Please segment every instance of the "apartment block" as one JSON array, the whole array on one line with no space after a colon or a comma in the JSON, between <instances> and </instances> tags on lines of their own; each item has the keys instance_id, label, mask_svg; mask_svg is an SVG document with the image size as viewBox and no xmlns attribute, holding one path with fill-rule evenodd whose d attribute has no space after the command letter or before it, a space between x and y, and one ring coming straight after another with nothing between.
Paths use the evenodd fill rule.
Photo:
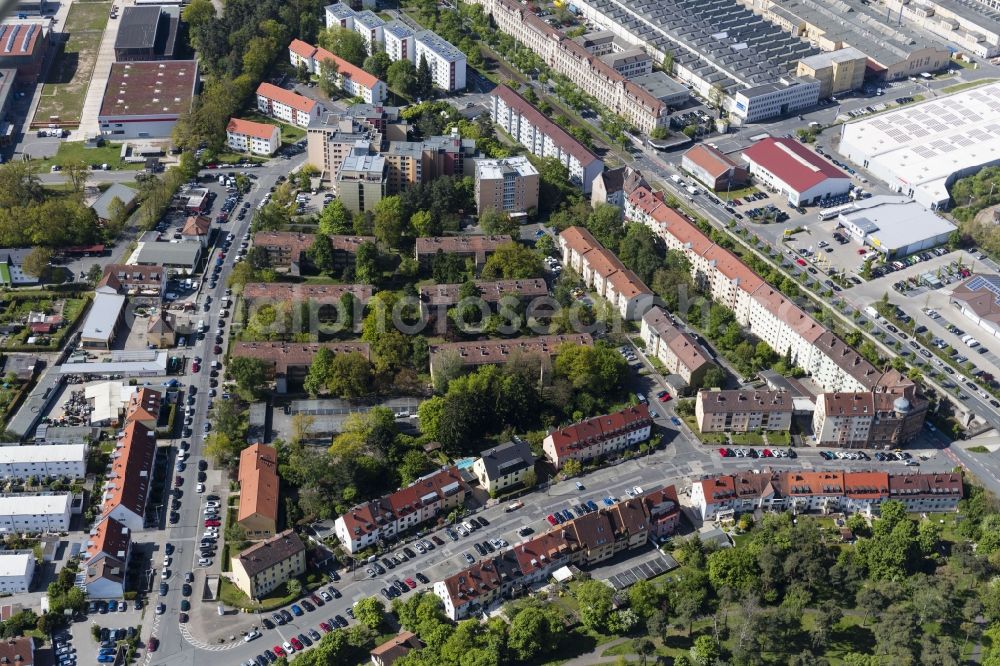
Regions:
<instances>
[{"instance_id":1,"label":"apartment block","mask_svg":"<svg viewBox=\"0 0 1000 666\"><path fill-rule=\"evenodd\" d=\"M573 226L560 233L559 240L564 265L571 267L580 275L585 285L610 303L623 319L638 320L653 306L653 293L634 272L624 266L614 253L604 248L585 228Z\"/></svg>"},{"instance_id":2,"label":"apartment block","mask_svg":"<svg viewBox=\"0 0 1000 666\"><path fill-rule=\"evenodd\" d=\"M375 76L321 47L316 47L295 38L289 45L290 64L297 67L302 66L312 74L319 75L324 72L324 66L336 69L336 83L348 96L362 98L366 104L378 104L384 102L388 95L387 85Z\"/></svg>"},{"instance_id":3,"label":"apartment block","mask_svg":"<svg viewBox=\"0 0 1000 666\"><path fill-rule=\"evenodd\" d=\"M248 539L253 540L270 538L275 536L278 517L279 479L277 472L277 451L273 447L258 443L242 449L238 471L238 480L240 488L239 506L237 516L237 523L244 531Z\"/></svg>"},{"instance_id":4,"label":"apartment block","mask_svg":"<svg viewBox=\"0 0 1000 666\"><path fill-rule=\"evenodd\" d=\"M367 145L362 144L354 148L342 161L336 177L336 189L339 199L348 210L355 214L374 210L375 206L387 195L388 172L385 158L381 155L370 153Z\"/></svg>"},{"instance_id":5,"label":"apartment block","mask_svg":"<svg viewBox=\"0 0 1000 666\"><path fill-rule=\"evenodd\" d=\"M525 156L507 158L476 160L475 185L475 198L479 215L489 211L500 211L515 215L523 215L538 208L539 182L539 173Z\"/></svg>"},{"instance_id":6,"label":"apartment block","mask_svg":"<svg viewBox=\"0 0 1000 666\"><path fill-rule=\"evenodd\" d=\"M678 375L689 385L699 386L707 369L713 365L708 353L690 334L677 326L666 312L658 307L653 307L642 316L640 327L640 334L645 346L646 354L656 358L664 365L668 374Z\"/></svg>"},{"instance_id":7,"label":"apartment block","mask_svg":"<svg viewBox=\"0 0 1000 666\"><path fill-rule=\"evenodd\" d=\"M72 497L69 493L48 493L46 494L24 494L0 495L0 533L24 533L33 534L69 531Z\"/></svg>"},{"instance_id":8,"label":"apartment block","mask_svg":"<svg viewBox=\"0 0 1000 666\"><path fill-rule=\"evenodd\" d=\"M111 517L134 532L143 529L145 522L145 512L152 487L152 475L156 452L155 431L142 424L139 420L131 420L127 424L116 441L111 470L107 475L102 487L103 493L101 509L101 517Z\"/></svg>"},{"instance_id":9,"label":"apartment block","mask_svg":"<svg viewBox=\"0 0 1000 666\"><path fill-rule=\"evenodd\" d=\"M370 355L370 348L368 342L349 342L298 343L290 342L238 342L231 351L232 357L244 357L260 359L268 365L269 376L275 383L275 391L280 394L287 393L290 385L299 385L308 373L309 368L316 353L321 348L327 348L335 354L357 353L368 359Z\"/></svg>"},{"instance_id":10,"label":"apartment block","mask_svg":"<svg viewBox=\"0 0 1000 666\"><path fill-rule=\"evenodd\" d=\"M370 10L363 10L354 14L353 19L352 29L364 38L369 56L376 53L382 46L384 42L383 33L383 27L386 23L376 14Z\"/></svg>"},{"instance_id":11,"label":"apartment block","mask_svg":"<svg viewBox=\"0 0 1000 666\"><path fill-rule=\"evenodd\" d=\"M481 452L480 457L474 462L472 470L478 479L481 486L491 494L511 489L522 483L529 474L534 472L535 457L532 453L529 444L522 439L508 442Z\"/></svg>"},{"instance_id":12,"label":"apartment block","mask_svg":"<svg viewBox=\"0 0 1000 666\"><path fill-rule=\"evenodd\" d=\"M76 585L86 590L88 597L92 599L122 599L124 595L127 569L131 553L131 530L121 523L107 516L91 529L86 542L83 566L76 578Z\"/></svg>"},{"instance_id":13,"label":"apartment block","mask_svg":"<svg viewBox=\"0 0 1000 666\"><path fill-rule=\"evenodd\" d=\"M317 119L322 108L313 100L288 90L283 89L268 82L262 82L256 92L258 111L265 115L302 128L307 128L312 121Z\"/></svg>"},{"instance_id":14,"label":"apartment block","mask_svg":"<svg viewBox=\"0 0 1000 666\"><path fill-rule=\"evenodd\" d=\"M593 341L589 333L580 334L552 335L462 342L442 343L430 346L430 372L433 379L436 367L446 358L457 358L466 367L477 367L483 365L502 365L523 360L527 356L539 357L543 363L548 363L563 344L592 346Z\"/></svg>"},{"instance_id":15,"label":"apartment block","mask_svg":"<svg viewBox=\"0 0 1000 666\"><path fill-rule=\"evenodd\" d=\"M555 468L559 469L569 459L585 462L623 451L649 439L651 434L652 420L647 403L642 403L616 412L588 419L564 428L554 430L543 441L542 447L545 455Z\"/></svg>"},{"instance_id":16,"label":"apartment block","mask_svg":"<svg viewBox=\"0 0 1000 666\"><path fill-rule=\"evenodd\" d=\"M8 446L0 447L0 479L26 479L33 476L43 477L56 476L83 479L86 475L86 444L75 444Z\"/></svg>"},{"instance_id":17,"label":"apartment block","mask_svg":"<svg viewBox=\"0 0 1000 666\"><path fill-rule=\"evenodd\" d=\"M329 5L324 8L324 15L326 28L330 28L337 27L349 30L353 30L353 23L355 12L352 8L341 2Z\"/></svg>"},{"instance_id":18,"label":"apartment block","mask_svg":"<svg viewBox=\"0 0 1000 666\"><path fill-rule=\"evenodd\" d=\"M571 182L586 194L590 192L593 181L603 170L603 162L584 146L513 90L504 85L499 85L490 93L489 110L492 120L519 143L524 146L533 154L539 157L554 157L568 168Z\"/></svg>"},{"instance_id":19,"label":"apartment block","mask_svg":"<svg viewBox=\"0 0 1000 666\"><path fill-rule=\"evenodd\" d=\"M293 530L287 530L277 535L253 545L232 558L232 582L251 599L259 599L282 584L293 578L306 573L306 546Z\"/></svg>"},{"instance_id":20,"label":"apartment block","mask_svg":"<svg viewBox=\"0 0 1000 666\"><path fill-rule=\"evenodd\" d=\"M641 172L629 166L616 167L618 168L604 170L594 178L591 187L591 205L595 207L602 203L616 206L623 210L627 199L636 188L643 187L649 187Z\"/></svg>"},{"instance_id":21,"label":"apartment block","mask_svg":"<svg viewBox=\"0 0 1000 666\"><path fill-rule=\"evenodd\" d=\"M406 60L410 62L416 62L416 51L415 32L403 22L398 20L387 22L383 27L384 48L386 53L393 62L400 60Z\"/></svg>"},{"instance_id":22,"label":"apartment block","mask_svg":"<svg viewBox=\"0 0 1000 666\"><path fill-rule=\"evenodd\" d=\"M445 515L452 509L462 505L471 490L456 467L452 466L443 468L420 478L408 486L386 496L357 505L337 518L334 527L336 535L348 552L355 553L377 543L388 540L412 528Z\"/></svg>"},{"instance_id":23,"label":"apartment block","mask_svg":"<svg viewBox=\"0 0 1000 666\"><path fill-rule=\"evenodd\" d=\"M555 71L566 76L574 83L604 106L641 131L647 134L657 127L666 126L668 119L668 108L663 102L616 70L599 57L588 52L586 48L546 23L527 7L513 0L475 0L494 20L498 28L537 54Z\"/></svg>"},{"instance_id":24,"label":"apartment block","mask_svg":"<svg viewBox=\"0 0 1000 666\"><path fill-rule=\"evenodd\" d=\"M752 512L756 510L829 513L841 512L877 515L881 504L888 499L904 503L908 512L938 512L955 511L963 494L962 473L900 474L881 472L805 471L748 471L735 474L711 477L692 483L690 495L691 505L703 520L714 520L721 516Z\"/></svg>"},{"instance_id":25,"label":"apartment block","mask_svg":"<svg viewBox=\"0 0 1000 666\"><path fill-rule=\"evenodd\" d=\"M793 407L791 393L782 391L735 390L703 390L698 393L696 401L696 418L701 433L712 432L786 431L790 430Z\"/></svg>"},{"instance_id":26,"label":"apartment block","mask_svg":"<svg viewBox=\"0 0 1000 666\"><path fill-rule=\"evenodd\" d=\"M474 260L477 271L484 265L489 255L495 252L497 248L513 241L509 235L474 236L464 236L426 237L418 237L415 242L415 257L424 268L429 268L435 256L439 253L455 254L464 258L470 258Z\"/></svg>"},{"instance_id":27,"label":"apartment block","mask_svg":"<svg viewBox=\"0 0 1000 666\"><path fill-rule=\"evenodd\" d=\"M916 394L915 386L907 383L903 386L889 387L877 392L825 393L818 396L813 417L813 437L817 446L831 446L841 448L895 448L914 438L921 430L929 404L927 400Z\"/></svg>"},{"instance_id":28,"label":"apartment block","mask_svg":"<svg viewBox=\"0 0 1000 666\"><path fill-rule=\"evenodd\" d=\"M415 43L415 57L417 66L425 59L430 69L434 87L449 92L464 90L466 86L466 70L467 60L465 54L449 42L430 30L419 31L414 37Z\"/></svg>"},{"instance_id":29,"label":"apartment block","mask_svg":"<svg viewBox=\"0 0 1000 666\"><path fill-rule=\"evenodd\" d=\"M264 248L270 267L288 272L292 275L299 275L301 263L305 260L304 254L315 242L315 235L294 232L270 231L261 231L254 234L254 246ZM334 266L339 269L354 265L358 248L365 243L375 243L375 238L371 236L333 235L329 237L334 255Z\"/></svg>"},{"instance_id":30,"label":"apartment block","mask_svg":"<svg viewBox=\"0 0 1000 666\"><path fill-rule=\"evenodd\" d=\"M266 156L273 155L280 146L280 132L278 126L235 118L231 118L227 126L227 145L234 151Z\"/></svg>"},{"instance_id":31,"label":"apartment block","mask_svg":"<svg viewBox=\"0 0 1000 666\"><path fill-rule=\"evenodd\" d=\"M490 281L478 280L474 283L479 292L478 298L494 310L504 302L514 303L525 302L548 295L548 285L542 277L522 280L508 280ZM460 302L463 283L427 285L420 287L419 294L422 313L426 316L447 317L447 310Z\"/></svg>"},{"instance_id":32,"label":"apartment block","mask_svg":"<svg viewBox=\"0 0 1000 666\"><path fill-rule=\"evenodd\" d=\"M32 581L35 568L35 557L32 550L25 551L6 551L0 555L0 592L8 595L28 592Z\"/></svg>"}]
</instances>

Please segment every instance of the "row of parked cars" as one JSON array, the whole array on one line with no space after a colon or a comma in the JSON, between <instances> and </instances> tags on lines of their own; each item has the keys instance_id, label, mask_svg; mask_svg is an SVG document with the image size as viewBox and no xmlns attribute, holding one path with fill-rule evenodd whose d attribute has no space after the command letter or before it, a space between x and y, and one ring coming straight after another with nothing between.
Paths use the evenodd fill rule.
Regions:
<instances>
[{"instance_id":1,"label":"row of parked cars","mask_svg":"<svg viewBox=\"0 0 1000 666\"><path fill-rule=\"evenodd\" d=\"M754 448L731 448L723 447L718 449L720 456L726 458L732 457L741 458L796 458L797 455L793 448L775 448L773 449L765 448L758 450Z\"/></svg>"}]
</instances>

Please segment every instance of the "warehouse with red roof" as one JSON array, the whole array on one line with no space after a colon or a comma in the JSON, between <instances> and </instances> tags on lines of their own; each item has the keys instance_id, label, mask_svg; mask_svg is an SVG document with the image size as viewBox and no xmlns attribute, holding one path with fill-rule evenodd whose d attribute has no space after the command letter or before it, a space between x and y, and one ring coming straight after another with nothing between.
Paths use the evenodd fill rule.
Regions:
<instances>
[{"instance_id":1,"label":"warehouse with red roof","mask_svg":"<svg viewBox=\"0 0 1000 666\"><path fill-rule=\"evenodd\" d=\"M743 158L748 164L751 175L755 177L758 184L783 194L793 206L807 205L825 198L843 195L850 191L851 181L848 175L794 139L769 137L753 144L743 152Z\"/></svg>"}]
</instances>

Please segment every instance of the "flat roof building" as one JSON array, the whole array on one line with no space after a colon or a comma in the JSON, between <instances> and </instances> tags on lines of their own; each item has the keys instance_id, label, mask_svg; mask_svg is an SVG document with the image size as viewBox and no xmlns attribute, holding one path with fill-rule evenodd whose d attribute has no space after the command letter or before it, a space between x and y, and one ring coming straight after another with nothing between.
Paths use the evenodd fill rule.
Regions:
<instances>
[{"instance_id":1,"label":"flat roof building","mask_svg":"<svg viewBox=\"0 0 1000 666\"><path fill-rule=\"evenodd\" d=\"M32 550L14 552L8 551L0 554L0 593L13 594L28 592L30 587L35 569L35 557ZM21 664L23 661L14 661L13 664Z\"/></svg>"},{"instance_id":2,"label":"flat roof building","mask_svg":"<svg viewBox=\"0 0 1000 666\"><path fill-rule=\"evenodd\" d=\"M983 167L1000 164L1000 81L909 105L868 118L842 125L839 152L847 158L887 184L891 189L914 199L928 208L947 208L950 204L949 187L959 178L973 174Z\"/></svg>"},{"instance_id":3,"label":"flat roof building","mask_svg":"<svg viewBox=\"0 0 1000 666\"><path fill-rule=\"evenodd\" d=\"M173 61L166 60L149 62L121 62L112 64L98 117L101 134L115 140L141 138L169 138L179 117L190 110L198 84L198 63L194 60Z\"/></svg>"},{"instance_id":4,"label":"flat roof building","mask_svg":"<svg viewBox=\"0 0 1000 666\"><path fill-rule=\"evenodd\" d=\"M81 335L81 346L87 348L111 349L110 348L124 319L126 300L125 296L117 294L101 293L95 293L91 308L83 325Z\"/></svg>"},{"instance_id":5,"label":"flat roof building","mask_svg":"<svg viewBox=\"0 0 1000 666\"><path fill-rule=\"evenodd\" d=\"M907 0L881 0L890 14L901 17L902 21L919 28L955 45L962 51L979 58L991 58L1000 54L1000 4L995 0L921 0L912 3Z\"/></svg>"},{"instance_id":6,"label":"flat roof building","mask_svg":"<svg viewBox=\"0 0 1000 666\"><path fill-rule=\"evenodd\" d=\"M25 479L32 476L62 476L83 479L86 475L86 444L56 444L0 447L0 478L8 479L12 478Z\"/></svg>"},{"instance_id":7,"label":"flat roof building","mask_svg":"<svg viewBox=\"0 0 1000 666\"><path fill-rule=\"evenodd\" d=\"M682 84L676 81L664 72L660 71L656 71L632 77L631 81L645 90L654 97L670 107L676 108L685 104L691 96L690 90Z\"/></svg>"},{"instance_id":8,"label":"flat roof building","mask_svg":"<svg viewBox=\"0 0 1000 666\"><path fill-rule=\"evenodd\" d=\"M353 213L359 213L373 210L386 194L387 182L387 167L385 157L379 154L370 154L367 143L362 142L343 159L336 177L336 190L339 198L345 207Z\"/></svg>"},{"instance_id":9,"label":"flat roof building","mask_svg":"<svg viewBox=\"0 0 1000 666\"><path fill-rule=\"evenodd\" d=\"M418 68L422 59L426 59L431 72L432 80L435 87L448 92L464 90L466 86L466 55L449 42L430 30L418 31L414 37L415 43L415 57Z\"/></svg>"},{"instance_id":10,"label":"flat roof building","mask_svg":"<svg viewBox=\"0 0 1000 666\"><path fill-rule=\"evenodd\" d=\"M175 54L179 28L181 8L177 6L148 5L150 6L124 6L120 20L114 47L116 61L150 61L172 59Z\"/></svg>"},{"instance_id":11,"label":"flat roof building","mask_svg":"<svg viewBox=\"0 0 1000 666\"><path fill-rule=\"evenodd\" d=\"M69 530L71 513L72 495L68 493L20 494L0 495L0 534L28 533L33 534L52 532L65 532Z\"/></svg>"},{"instance_id":12,"label":"flat roof building","mask_svg":"<svg viewBox=\"0 0 1000 666\"><path fill-rule=\"evenodd\" d=\"M878 195L870 198L856 201L851 208L840 213L838 220L853 239L861 244L872 248L888 257L902 257L947 243L956 228L954 224L928 209L920 203L906 197Z\"/></svg>"},{"instance_id":13,"label":"flat roof building","mask_svg":"<svg viewBox=\"0 0 1000 666\"><path fill-rule=\"evenodd\" d=\"M863 87L867 63L867 56L856 48L847 47L832 51L828 51L804 58L798 62L796 73L799 76L808 76L817 79L820 83L819 97L825 99L835 95L859 89Z\"/></svg>"},{"instance_id":14,"label":"flat roof building","mask_svg":"<svg viewBox=\"0 0 1000 666\"><path fill-rule=\"evenodd\" d=\"M539 172L525 156L518 156L509 158L476 160L475 185L475 198L479 214L489 211L500 211L515 215L523 215L538 208L539 181Z\"/></svg>"},{"instance_id":15,"label":"flat roof building","mask_svg":"<svg viewBox=\"0 0 1000 666\"><path fill-rule=\"evenodd\" d=\"M750 172L761 184L779 191L779 196L784 196L791 204L799 206L816 202L825 198L847 194L852 184L848 175L794 139L768 137L749 146L743 153L743 160L748 163Z\"/></svg>"},{"instance_id":16,"label":"flat roof building","mask_svg":"<svg viewBox=\"0 0 1000 666\"><path fill-rule=\"evenodd\" d=\"M170 271L185 274L193 274L199 263L204 249L199 241L183 240L178 242L140 242L136 250L130 258L127 263L141 266L158 266Z\"/></svg>"}]
</instances>

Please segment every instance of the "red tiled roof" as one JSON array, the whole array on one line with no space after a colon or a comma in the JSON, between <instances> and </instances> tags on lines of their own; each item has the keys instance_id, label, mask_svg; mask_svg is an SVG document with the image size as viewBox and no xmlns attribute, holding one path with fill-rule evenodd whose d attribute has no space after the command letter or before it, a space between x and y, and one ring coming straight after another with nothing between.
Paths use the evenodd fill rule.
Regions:
<instances>
[{"instance_id":1,"label":"red tiled roof","mask_svg":"<svg viewBox=\"0 0 1000 666\"><path fill-rule=\"evenodd\" d=\"M123 437L119 440L108 481L113 487L107 489L101 515L105 515L119 505L123 506L138 516L143 516L152 475L152 469L155 457L156 445L154 432L137 421L131 421L126 425Z\"/></svg>"},{"instance_id":2,"label":"red tiled roof","mask_svg":"<svg viewBox=\"0 0 1000 666\"><path fill-rule=\"evenodd\" d=\"M197 216L189 216L186 220L181 233L187 236L208 236L211 225L211 220L206 216L199 215Z\"/></svg>"},{"instance_id":3,"label":"red tiled roof","mask_svg":"<svg viewBox=\"0 0 1000 666\"><path fill-rule=\"evenodd\" d=\"M86 561L90 560L96 556L103 553L122 561L127 553L131 538L129 530L123 524L112 518L106 516L97 526L88 538L86 553Z\"/></svg>"},{"instance_id":4,"label":"red tiled roof","mask_svg":"<svg viewBox=\"0 0 1000 666\"><path fill-rule=\"evenodd\" d=\"M303 113L310 113L314 108L317 103L313 100L288 90L283 89L270 83L262 82L257 90L257 94L286 105Z\"/></svg>"},{"instance_id":5,"label":"red tiled roof","mask_svg":"<svg viewBox=\"0 0 1000 666\"><path fill-rule=\"evenodd\" d=\"M363 305L371 299L374 289L369 285L341 284L319 285L283 283L247 283L244 287L242 294L245 301L251 302L261 299L267 299L278 301L298 302L313 301L320 305L339 303L344 294L350 293Z\"/></svg>"},{"instance_id":6,"label":"red tiled roof","mask_svg":"<svg viewBox=\"0 0 1000 666\"><path fill-rule=\"evenodd\" d=\"M455 494L467 486L456 466L451 466L428 475L419 479L410 485L386 496L384 501L397 517L401 517L413 512L423 504L422 499L432 494L441 499Z\"/></svg>"},{"instance_id":7,"label":"red tiled roof","mask_svg":"<svg viewBox=\"0 0 1000 666\"><path fill-rule=\"evenodd\" d=\"M254 137L266 140L270 140L274 134L278 130L277 126L269 124L235 118L231 118L227 126L227 132Z\"/></svg>"},{"instance_id":8,"label":"red tiled roof","mask_svg":"<svg viewBox=\"0 0 1000 666\"><path fill-rule=\"evenodd\" d=\"M130 397L126 410L125 422L134 420L155 422L159 417L161 398L160 393L147 387L142 387Z\"/></svg>"},{"instance_id":9,"label":"red tiled roof","mask_svg":"<svg viewBox=\"0 0 1000 666\"><path fill-rule=\"evenodd\" d=\"M341 58L329 51L320 47L316 51L313 57L317 62L322 62L327 60L331 60L336 64L338 73L343 76L369 89L373 89L379 81L377 77Z\"/></svg>"},{"instance_id":10,"label":"red tiled roof","mask_svg":"<svg viewBox=\"0 0 1000 666\"><path fill-rule=\"evenodd\" d=\"M368 342L320 343L251 342L242 341L237 343L232 352L233 357L245 357L256 358L274 364L274 371L278 374L287 374L289 367L308 367L316 353L321 347L329 349L336 354L349 353L359 353L367 359L369 358L369 346Z\"/></svg>"},{"instance_id":11,"label":"red tiled roof","mask_svg":"<svg viewBox=\"0 0 1000 666\"><path fill-rule=\"evenodd\" d=\"M641 403L633 407L629 407L617 412L588 419L550 433L558 457L562 458L575 449L591 445L620 433L637 430L651 423L648 405Z\"/></svg>"},{"instance_id":12,"label":"red tiled roof","mask_svg":"<svg viewBox=\"0 0 1000 666\"><path fill-rule=\"evenodd\" d=\"M277 472L277 453L275 448L259 443L246 448L241 452L238 476L240 487L240 495L238 515L239 522L255 515L260 515L274 521L278 518L279 480Z\"/></svg>"},{"instance_id":13,"label":"red tiled roof","mask_svg":"<svg viewBox=\"0 0 1000 666\"><path fill-rule=\"evenodd\" d=\"M318 48L299 39L293 39L289 46L290 51L304 58L312 58Z\"/></svg>"},{"instance_id":14,"label":"red tiled roof","mask_svg":"<svg viewBox=\"0 0 1000 666\"><path fill-rule=\"evenodd\" d=\"M769 137L754 143L744 151L744 157L765 169L798 192L803 192L830 178L849 179L848 175L795 140Z\"/></svg>"},{"instance_id":15,"label":"red tiled roof","mask_svg":"<svg viewBox=\"0 0 1000 666\"><path fill-rule=\"evenodd\" d=\"M504 85L499 85L490 94L499 97L510 108L516 111L564 151L577 159L585 169L590 164L598 160L594 154L557 124L549 119L530 103L510 88Z\"/></svg>"},{"instance_id":16,"label":"red tiled roof","mask_svg":"<svg viewBox=\"0 0 1000 666\"><path fill-rule=\"evenodd\" d=\"M704 170L710 175L717 178L727 173L730 169L741 168L739 165L720 151L705 144L698 144L684 153L683 157L689 160Z\"/></svg>"}]
</instances>

